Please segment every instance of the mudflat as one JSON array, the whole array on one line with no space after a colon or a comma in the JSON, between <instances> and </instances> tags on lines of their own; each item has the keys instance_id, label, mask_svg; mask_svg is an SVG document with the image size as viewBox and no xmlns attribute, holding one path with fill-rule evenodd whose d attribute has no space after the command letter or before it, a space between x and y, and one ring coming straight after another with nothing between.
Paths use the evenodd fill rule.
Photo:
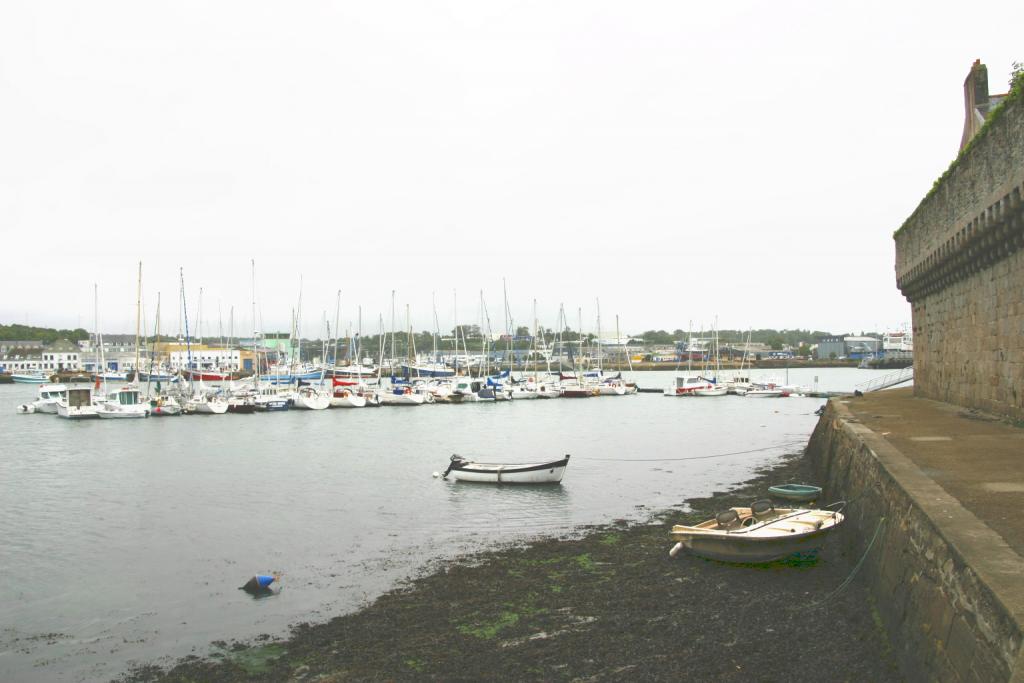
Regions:
<instances>
[{"instance_id":1,"label":"mudflat","mask_svg":"<svg viewBox=\"0 0 1024 683\"><path fill-rule=\"evenodd\" d=\"M732 490L688 501L684 509L664 511L645 524L620 523L580 530L579 537L541 540L453 560L386 594L362 610L323 623L298 625L286 640L263 638L251 643L220 643L208 658L189 657L168 668L143 666L125 674L122 680L140 681L559 680L672 680L761 681L800 678L858 681L901 680L869 594L858 577L839 591L870 542L841 527L814 559L789 560L762 566L724 564L684 554L669 559L671 524L700 522L721 510L765 497L768 485L795 481L815 484L807 459L796 454Z\"/></svg>"}]
</instances>

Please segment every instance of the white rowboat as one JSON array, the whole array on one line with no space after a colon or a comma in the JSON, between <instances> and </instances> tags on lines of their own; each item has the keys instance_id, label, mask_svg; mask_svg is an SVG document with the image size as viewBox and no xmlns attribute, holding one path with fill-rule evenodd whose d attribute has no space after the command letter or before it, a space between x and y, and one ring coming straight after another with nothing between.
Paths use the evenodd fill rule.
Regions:
<instances>
[{"instance_id":1,"label":"white rowboat","mask_svg":"<svg viewBox=\"0 0 1024 683\"><path fill-rule=\"evenodd\" d=\"M562 459L548 462L506 464L473 462L456 455L452 455L449 467L441 477L446 478L450 473L456 481L507 484L555 484L560 483L571 456L567 455Z\"/></svg>"}]
</instances>

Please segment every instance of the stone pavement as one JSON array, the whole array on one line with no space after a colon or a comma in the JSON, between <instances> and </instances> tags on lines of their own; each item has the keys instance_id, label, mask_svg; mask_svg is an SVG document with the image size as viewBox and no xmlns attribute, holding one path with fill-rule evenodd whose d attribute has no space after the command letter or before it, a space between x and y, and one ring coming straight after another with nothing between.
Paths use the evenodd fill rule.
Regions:
<instances>
[{"instance_id":1,"label":"stone pavement","mask_svg":"<svg viewBox=\"0 0 1024 683\"><path fill-rule=\"evenodd\" d=\"M1024 556L1024 428L959 407L913 396L913 389L897 389L872 393L842 401L860 422L888 441L937 484L1001 537L1018 554Z\"/></svg>"}]
</instances>

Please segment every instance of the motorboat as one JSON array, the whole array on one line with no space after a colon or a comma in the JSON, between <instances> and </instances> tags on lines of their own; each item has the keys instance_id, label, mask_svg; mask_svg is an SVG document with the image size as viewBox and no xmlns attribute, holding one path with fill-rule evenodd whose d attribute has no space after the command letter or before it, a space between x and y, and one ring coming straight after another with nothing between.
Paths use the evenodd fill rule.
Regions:
<instances>
[{"instance_id":1,"label":"motorboat","mask_svg":"<svg viewBox=\"0 0 1024 683\"><path fill-rule=\"evenodd\" d=\"M131 386L126 386L108 395L107 401L97 406L96 413L102 419L120 419L147 418L150 414L150 406L148 401L143 400L141 393L137 387Z\"/></svg>"},{"instance_id":2,"label":"motorboat","mask_svg":"<svg viewBox=\"0 0 1024 683\"><path fill-rule=\"evenodd\" d=\"M773 385L755 385L741 394L747 397L754 398L775 398L782 397L786 395L780 387Z\"/></svg>"},{"instance_id":3,"label":"motorboat","mask_svg":"<svg viewBox=\"0 0 1024 683\"><path fill-rule=\"evenodd\" d=\"M34 372L16 373L12 373L12 380L16 383L43 384L51 381L50 375L42 371L32 371Z\"/></svg>"},{"instance_id":4,"label":"motorboat","mask_svg":"<svg viewBox=\"0 0 1024 683\"><path fill-rule=\"evenodd\" d=\"M28 413L57 414L57 403L63 399L67 390L67 386L63 384L48 384L40 384L37 390L38 394L37 398L31 403L19 405L17 408L17 413Z\"/></svg>"},{"instance_id":5,"label":"motorboat","mask_svg":"<svg viewBox=\"0 0 1024 683\"><path fill-rule=\"evenodd\" d=\"M676 542L669 554L674 557L683 547L699 557L727 562L750 563L766 563L785 558L798 553L812 553L819 549L824 537L843 522L845 503L837 503L822 509L776 508L770 500L758 500L748 508L738 507L721 512L714 518L693 526L674 525L670 535Z\"/></svg>"},{"instance_id":6,"label":"motorboat","mask_svg":"<svg viewBox=\"0 0 1024 683\"><path fill-rule=\"evenodd\" d=\"M715 388L715 384L699 373L694 373L689 372L678 374L674 379L673 385L664 391L664 396L695 396L697 390L709 390Z\"/></svg>"},{"instance_id":7,"label":"motorboat","mask_svg":"<svg viewBox=\"0 0 1024 683\"><path fill-rule=\"evenodd\" d=\"M724 385L716 385L711 388L698 389L693 392L695 396L702 397L708 397L723 396L728 394L728 387Z\"/></svg>"},{"instance_id":8,"label":"motorboat","mask_svg":"<svg viewBox=\"0 0 1024 683\"><path fill-rule=\"evenodd\" d=\"M451 393L449 397L449 402L458 403L481 402L481 401L492 402L496 400L494 388L487 385L485 381L466 377L460 377L453 383Z\"/></svg>"},{"instance_id":9,"label":"motorboat","mask_svg":"<svg viewBox=\"0 0 1024 683\"><path fill-rule=\"evenodd\" d=\"M449 466L440 477L446 479L450 473L456 481L505 484L556 484L561 482L570 457L567 453L562 459L545 462L523 463L484 463L472 461L457 455L452 455Z\"/></svg>"},{"instance_id":10,"label":"motorboat","mask_svg":"<svg viewBox=\"0 0 1024 683\"><path fill-rule=\"evenodd\" d=\"M67 390L64 397L57 404L57 416L68 419L87 419L98 418L97 409L104 402L94 399L92 387L72 387Z\"/></svg>"}]
</instances>

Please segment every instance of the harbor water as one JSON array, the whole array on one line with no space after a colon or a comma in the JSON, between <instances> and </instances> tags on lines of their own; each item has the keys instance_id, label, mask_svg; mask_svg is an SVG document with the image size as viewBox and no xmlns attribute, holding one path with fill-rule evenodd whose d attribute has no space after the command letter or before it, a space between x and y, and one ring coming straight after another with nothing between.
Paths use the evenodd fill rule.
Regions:
<instances>
[{"instance_id":1,"label":"harbor water","mask_svg":"<svg viewBox=\"0 0 1024 683\"><path fill-rule=\"evenodd\" d=\"M648 514L747 479L755 470L803 447L818 418L813 414L824 399L668 398L658 395L382 408L127 420L66 421L51 415L17 415L14 407L35 397L34 385L0 386L0 515L4 536L0 559L0 681L69 681L110 679L132 666L208 654L214 641L285 635L291 625L351 612L407 578L441 561L540 535L567 535L579 527L622 519L643 520ZM455 483L430 476L444 470L452 453L495 462L538 461L573 455L561 486L515 488ZM788 381L827 391L845 391L886 371L817 368L790 371ZM252 574L282 572L280 594L258 600L238 589ZM668 386L673 373L645 372L626 376L644 387ZM777 371L752 371L754 377L783 375Z\"/></svg>"}]
</instances>

